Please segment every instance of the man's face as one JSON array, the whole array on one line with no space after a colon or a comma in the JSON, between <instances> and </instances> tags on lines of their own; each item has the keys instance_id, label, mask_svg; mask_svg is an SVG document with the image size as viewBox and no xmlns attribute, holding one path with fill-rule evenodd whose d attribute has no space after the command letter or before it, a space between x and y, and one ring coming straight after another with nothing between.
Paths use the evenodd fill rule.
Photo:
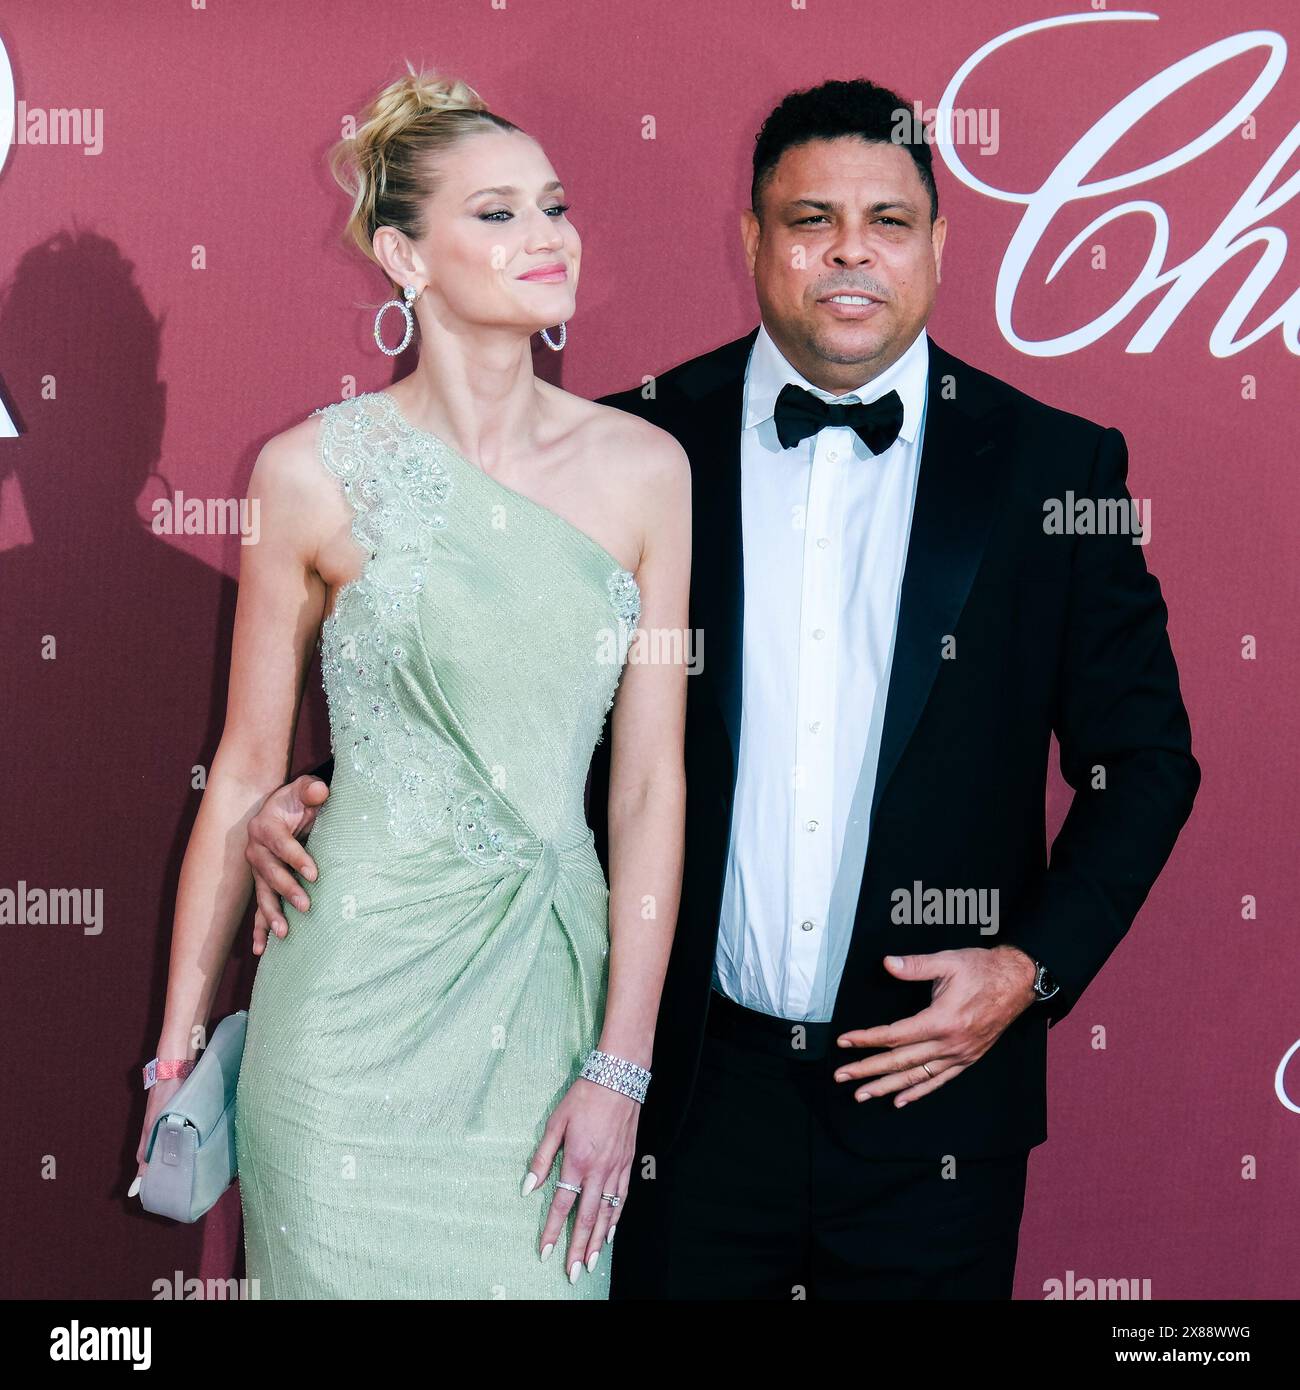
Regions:
<instances>
[{"instance_id":1,"label":"man's face","mask_svg":"<svg viewBox=\"0 0 1300 1390\"><path fill-rule=\"evenodd\" d=\"M764 323L779 349L805 378L837 395L853 390L900 358L925 324L934 303L946 228L943 217L930 222L930 202L913 159L900 144L869 142L854 136L811 141L784 151L760 195L762 222L751 209L742 212L742 236Z\"/></svg>"}]
</instances>

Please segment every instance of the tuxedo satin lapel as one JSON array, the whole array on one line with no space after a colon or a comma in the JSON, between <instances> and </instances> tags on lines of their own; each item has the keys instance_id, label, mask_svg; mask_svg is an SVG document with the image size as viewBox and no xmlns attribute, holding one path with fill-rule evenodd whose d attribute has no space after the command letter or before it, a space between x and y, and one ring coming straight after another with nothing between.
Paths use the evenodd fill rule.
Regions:
<instances>
[{"instance_id":1,"label":"tuxedo satin lapel","mask_svg":"<svg viewBox=\"0 0 1300 1390\"><path fill-rule=\"evenodd\" d=\"M942 660L941 642L955 630L983 554L985 543L1000 503L1009 467L1009 451L1000 445L1009 419L1006 411L991 401L984 388L962 364L931 342L925 432L901 595L897 632L870 821L873 827L878 804L924 708ZM945 380L951 399L944 396Z\"/></svg>"},{"instance_id":2,"label":"tuxedo satin lapel","mask_svg":"<svg viewBox=\"0 0 1300 1390\"><path fill-rule=\"evenodd\" d=\"M749 353L758 329L705 358L679 387L689 407L689 419L678 433L692 461L693 490L692 611L694 623L702 630L702 670L694 679L703 681L720 708L731 746L733 787L739 760L741 709L744 595L741 496L741 445L744 375Z\"/></svg>"}]
</instances>

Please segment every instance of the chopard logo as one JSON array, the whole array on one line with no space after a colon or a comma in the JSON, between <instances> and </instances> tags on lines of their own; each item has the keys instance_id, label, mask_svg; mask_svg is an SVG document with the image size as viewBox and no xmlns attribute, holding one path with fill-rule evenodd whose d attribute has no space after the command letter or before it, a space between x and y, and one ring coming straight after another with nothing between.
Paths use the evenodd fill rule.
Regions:
<instances>
[{"instance_id":1,"label":"chopard logo","mask_svg":"<svg viewBox=\"0 0 1300 1390\"><path fill-rule=\"evenodd\" d=\"M1289 1095L1286 1088L1286 1073L1288 1064L1300 1049L1300 1039L1296 1040L1282 1057L1276 1070L1274 1082L1276 1095L1280 1103L1286 1108L1294 1113L1300 1114L1300 1106Z\"/></svg>"},{"instance_id":2,"label":"chopard logo","mask_svg":"<svg viewBox=\"0 0 1300 1390\"><path fill-rule=\"evenodd\" d=\"M1088 249L1108 224L1137 215L1150 221L1151 244L1143 267L1113 303L1089 322L1053 338L1034 340L1020 336L1013 324L1013 311L1026 267L1060 211L1081 200L1105 198L1156 179L1190 163L1225 139L1237 138L1280 77L1286 65L1287 45L1281 34L1266 30L1248 31L1215 41L1154 74L1079 135L1039 187L1023 191L999 188L974 174L964 163L959 142L953 139L953 115L967 79L989 56L1008 45L1058 27L1084 24L1158 22L1158 14L1135 11L1099 11L1058 16L1019 26L987 42L957 69L935 110L935 142L946 165L961 182L993 199L1022 205L1025 211L1006 249L996 284L996 321L1006 341L1032 356L1060 356L1075 352L1101 339L1151 297L1159 296L1125 347L1129 353L1150 353L1205 284L1222 269L1235 276L1239 287L1210 334L1209 349L1215 357L1233 356L1280 328L1287 350L1300 355L1300 289L1248 332L1242 329L1284 265L1288 246L1286 232L1268 221L1300 191L1300 171L1273 187L1300 144L1300 123L1290 129L1201 248L1176 265L1167 265L1171 221L1164 207L1151 196L1113 202L1061 249L1044 281L1049 284L1072 257ZM1262 69L1236 101L1201 132L1148 163L1105 177L1090 177L1118 143L1145 120L1157 120L1160 104L1207 72L1257 49L1266 54ZM1053 119L1067 120L1069 105L1062 105Z\"/></svg>"}]
</instances>

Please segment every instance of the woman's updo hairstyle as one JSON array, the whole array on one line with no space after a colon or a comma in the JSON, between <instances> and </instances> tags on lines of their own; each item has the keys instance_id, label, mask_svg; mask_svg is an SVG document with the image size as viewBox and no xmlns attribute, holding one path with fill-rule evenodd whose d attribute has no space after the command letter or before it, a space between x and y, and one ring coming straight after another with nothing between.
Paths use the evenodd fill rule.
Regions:
<instances>
[{"instance_id":1,"label":"woman's updo hairstyle","mask_svg":"<svg viewBox=\"0 0 1300 1390\"><path fill-rule=\"evenodd\" d=\"M383 89L361 114L355 135L336 144L328 156L332 174L354 201L344 236L354 242L367 258L379 265L372 246L375 229L388 224L416 240L423 235L422 205L436 187L436 157L468 133L493 130L516 131L520 128L490 111L478 93L462 80L412 70Z\"/></svg>"}]
</instances>

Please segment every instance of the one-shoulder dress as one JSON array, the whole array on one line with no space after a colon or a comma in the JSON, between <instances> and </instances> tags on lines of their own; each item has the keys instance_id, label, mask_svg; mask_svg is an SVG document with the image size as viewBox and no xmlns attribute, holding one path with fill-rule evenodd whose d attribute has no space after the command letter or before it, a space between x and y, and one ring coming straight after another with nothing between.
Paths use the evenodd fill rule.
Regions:
<instances>
[{"instance_id":1,"label":"one-shoulder dress","mask_svg":"<svg viewBox=\"0 0 1300 1390\"><path fill-rule=\"evenodd\" d=\"M352 533L367 555L361 576L341 589L319 639L335 766L330 795L306 842L319 871L305 915L285 902L286 938L270 937L255 977L236 1099L237 1158L248 1275L263 1298L607 1298L612 1245L605 1246L595 1272L568 1282L565 1232L549 1262L538 1259L538 1239L560 1165L537 1191L522 1197L520 1187L550 1111L572 1083L599 1035L606 988L609 891L584 812L584 783L638 623L641 596L633 574L582 529L484 472L436 436L409 424L392 396L380 390L319 409L318 458L352 503Z\"/></svg>"}]
</instances>

